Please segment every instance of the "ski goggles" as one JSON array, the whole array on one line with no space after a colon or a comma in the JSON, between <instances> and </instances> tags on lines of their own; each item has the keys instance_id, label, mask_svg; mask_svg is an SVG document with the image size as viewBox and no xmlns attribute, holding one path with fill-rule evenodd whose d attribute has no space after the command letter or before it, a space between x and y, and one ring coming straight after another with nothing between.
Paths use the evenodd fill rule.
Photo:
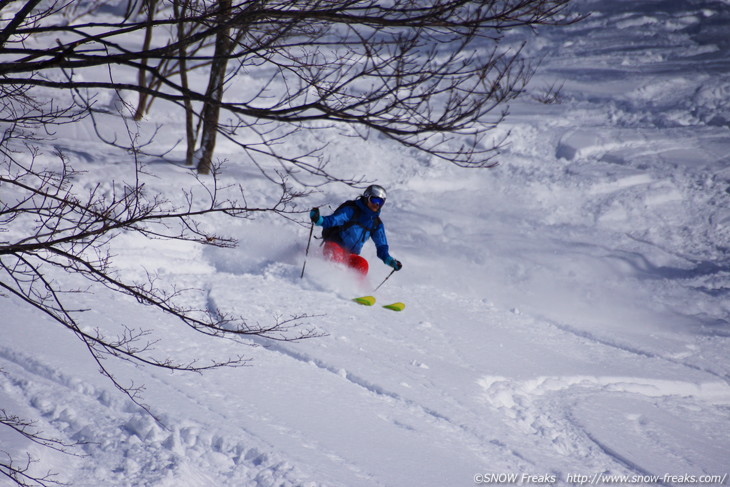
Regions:
<instances>
[{"instance_id":1,"label":"ski goggles","mask_svg":"<svg viewBox=\"0 0 730 487\"><path fill-rule=\"evenodd\" d=\"M385 202L385 199L379 197L371 196L369 198L369 202L379 207L383 206Z\"/></svg>"}]
</instances>

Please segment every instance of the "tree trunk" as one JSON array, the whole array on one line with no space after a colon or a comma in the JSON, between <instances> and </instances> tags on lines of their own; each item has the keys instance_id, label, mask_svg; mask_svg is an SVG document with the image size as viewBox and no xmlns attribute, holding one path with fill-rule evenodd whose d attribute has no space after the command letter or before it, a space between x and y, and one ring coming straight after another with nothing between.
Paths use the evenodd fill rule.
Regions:
<instances>
[{"instance_id":1,"label":"tree trunk","mask_svg":"<svg viewBox=\"0 0 730 487\"><path fill-rule=\"evenodd\" d=\"M203 107L202 118L203 126L201 140L201 154L197 168L198 174L209 174L211 169L217 134L220 110L220 103L222 99L229 52L231 48L230 29L222 29L216 36L215 53L211 67L208 87L206 93L206 100ZM231 0L219 0L219 21L224 23L231 7Z\"/></svg>"},{"instance_id":2,"label":"tree trunk","mask_svg":"<svg viewBox=\"0 0 730 487\"><path fill-rule=\"evenodd\" d=\"M190 97L184 97L186 137L186 165L190 166L194 165L195 146L197 140L196 129L194 125L194 109ZM178 39L183 39L186 35L184 18L188 10L189 4L189 0L173 0L173 7L175 18L179 20L177 27L177 31ZM181 82L181 86L185 91L189 90L187 57L186 47L182 44L179 51L179 66Z\"/></svg>"},{"instance_id":3,"label":"tree trunk","mask_svg":"<svg viewBox=\"0 0 730 487\"><path fill-rule=\"evenodd\" d=\"M151 45L154 17L157 6L157 0L148 0L144 3L147 9L147 20L148 24L145 30L145 36L143 44L143 51L148 51ZM145 93L140 91L137 107L134 116L135 121L140 121L146 112L149 105L148 102L149 96ZM148 85L148 78L146 70L148 59L142 57L138 75L138 85L145 89Z\"/></svg>"}]
</instances>

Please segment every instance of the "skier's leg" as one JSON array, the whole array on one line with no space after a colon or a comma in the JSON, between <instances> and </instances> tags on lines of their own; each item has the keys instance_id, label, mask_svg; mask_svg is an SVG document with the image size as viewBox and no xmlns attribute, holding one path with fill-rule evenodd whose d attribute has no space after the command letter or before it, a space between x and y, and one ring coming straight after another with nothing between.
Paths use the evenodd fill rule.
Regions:
<instances>
[{"instance_id":1,"label":"skier's leg","mask_svg":"<svg viewBox=\"0 0 730 487\"><path fill-rule=\"evenodd\" d=\"M349 267L355 270L363 277L367 275L369 267L367 260L360 256L355 254L349 254L346 250L336 243L327 240L324 244L323 255L329 260L338 263L346 264Z\"/></svg>"},{"instance_id":2,"label":"skier's leg","mask_svg":"<svg viewBox=\"0 0 730 487\"><path fill-rule=\"evenodd\" d=\"M347 259L347 252L340 246L336 243L327 240L324 244L323 255L329 260L338 263L346 263Z\"/></svg>"},{"instance_id":3,"label":"skier's leg","mask_svg":"<svg viewBox=\"0 0 730 487\"><path fill-rule=\"evenodd\" d=\"M369 269L369 265L367 260L360 256L355 254L350 254L348 262L348 266L353 269L357 271L364 278L367 274Z\"/></svg>"}]
</instances>

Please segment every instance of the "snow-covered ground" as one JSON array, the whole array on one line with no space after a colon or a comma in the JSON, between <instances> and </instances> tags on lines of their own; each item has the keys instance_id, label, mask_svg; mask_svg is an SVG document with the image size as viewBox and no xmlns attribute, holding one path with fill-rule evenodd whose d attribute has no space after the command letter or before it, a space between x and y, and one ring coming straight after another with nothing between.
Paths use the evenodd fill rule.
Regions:
<instances>
[{"instance_id":1,"label":"snow-covered ground","mask_svg":"<svg viewBox=\"0 0 730 487\"><path fill-rule=\"evenodd\" d=\"M304 280L299 279L309 227L270 217L241 221L212 221L240 242L231 250L121 238L115 243L116 264L124 273L140 273L142 265L179 285L200 287L199 300L263 323L303 312L322 337L298 342L251 341L248 346L191 335L176 322L125 299L101 292L79 297L79 306L92 306L88 326L113 327L122 322L149 329L166 338L157 347L182 356L247 355L250 367L187 375L109 364L122 379L145 384L144 398L163 425L135 407L101 376L79 340L14 299L1 297L0 409L33 420L46 435L81 443L69 457L0 430L0 449L22 460L25 451L41 460L33 468L76 486L343 486L466 486L493 483L572 485L615 481L649 485L727 483L730 468L730 2L724 0L579 0L576 6L591 17L571 27L541 30L525 50L532 59L542 59L541 69L499 133L511 131L510 144L495 170L466 170L433 161L383 140L332 139L327 151L343 173L362 174L390 190L383 214L393 255L405 264L376 294L379 304L404 301L404 312L358 306L346 299L361 293L342 272L316 257L320 248L313 246ZM128 173L130 164L81 127L63 128L54 144L66 148L78 168L88 171L78 185ZM233 152L224 177L244 182L250 192L266 199L276 191L255 169L237 165ZM189 179L186 168L154 163L152 184L167 192ZM313 195L303 206L336 205L356 192L334 184ZM371 285L377 285L388 273L369 245L363 255L371 261ZM556 104L539 102L553 85L563 85Z\"/></svg>"}]
</instances>

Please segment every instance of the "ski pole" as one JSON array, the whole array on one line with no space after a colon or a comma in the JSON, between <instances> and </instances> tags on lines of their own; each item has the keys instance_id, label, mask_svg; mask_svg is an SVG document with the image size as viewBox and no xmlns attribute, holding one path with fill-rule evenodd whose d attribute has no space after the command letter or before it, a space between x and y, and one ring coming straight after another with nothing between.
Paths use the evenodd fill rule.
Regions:
<instances>
[{"instance_id":1,"label":"ski pole","mask_svg":"<svg viewBox=\"0 0 730 487\"><path fill-rule=\"evenodd\" d=\"M393 269L381 283L374 289L373 293L379 289L393 274L396 270L397 269Z\"/></svg>"},{"instance_id":2,"label":"ski pole","mask_svg":"<svg viewBox=\"0 0 730 487\"><path fill-rule=\"evenodd\" d=\"M310 229L308 242L305 253L305 257L300 278L300 279L303 278L307 261L308 254L311 242L314 226L315 226L313 221L310 228Z\"/></svg>"}]
</instances>

